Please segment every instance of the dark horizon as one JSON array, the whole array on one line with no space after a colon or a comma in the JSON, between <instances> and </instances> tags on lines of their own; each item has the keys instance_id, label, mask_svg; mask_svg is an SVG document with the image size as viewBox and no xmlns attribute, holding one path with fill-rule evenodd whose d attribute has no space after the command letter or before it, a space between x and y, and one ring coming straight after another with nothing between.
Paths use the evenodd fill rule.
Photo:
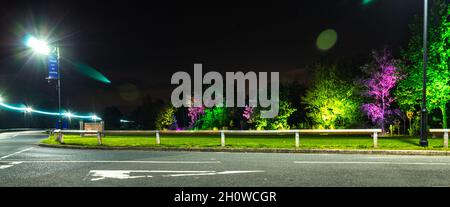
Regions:
<instances>
[{"instance_id":1,"label":"dark horizon","mask_svg":"<svg viewBox=\"0 0 450 207\"><path fill-rule=\"evenodd\" d=\"M35 57L29 60L21 39L25 34L42 35L50 35L51 40L58 40L64 60L61 65L62 69L63 91L63 107L82 113L98 112L109 106L116 106L126 115L141 104L145 97L168 100L173 87L170 83L170 78L173 73L180 70L192 73L194 63L202 63L205 71L233 72L240 71L280 71L281 82L298 81L302 83L308 79L307 66L320 60L333 61L356 61L369 57L372 49L381 49L386 46L398 54L408 39L409 35L408 25L414 22L414 15L422 15L422 1L385 0L373 1L366 5L361 0L343 0L341 1L311 1L277 7L255 8L250 7L232 8L183 8L176 5L155 5L132 2L127 4L81 1L77 2L16 1L3 4L0 9L0 28L2 32L0 39L0 92L7 102L15 104L23 103L44 109L55 109L56 95L54 83L48 84L46 80L46 66ZM337 33L337 43L329 50L323 52L316 47L316 37L325 29L334 29ZM84 63L105 75L113 83L105 84L83 75L74 68L70 61ZM355 66L347 71L359 70L359 66Z\"/></svg>"}]
</instances>

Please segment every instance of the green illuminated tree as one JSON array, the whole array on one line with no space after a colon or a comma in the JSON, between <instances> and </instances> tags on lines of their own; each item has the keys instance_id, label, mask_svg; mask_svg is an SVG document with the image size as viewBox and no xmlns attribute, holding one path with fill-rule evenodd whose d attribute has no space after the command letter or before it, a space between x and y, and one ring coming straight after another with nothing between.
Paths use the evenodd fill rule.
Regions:
<instances>
[{"instance_id":1,"label":"green illuminated tree","mask_svg":"<svg viewBox=\"0 0 450 207\"><path fill-rule=\"evenodd\" d=\"M337 75L336 67L334 66L317 65L314 69L315 73L312 87L308 90L302 100L307 104L307 117L310 118L314 126L322 129L327 128L331 129L345 127L355 123L360 115L360 100L355 97L354 95L356 88L355 84L340 80Z\"/></svg>"},{"instance_id":2,"label":"green illuminated tree","mask_svg":"<svg viewBox=\"0 0 450 207\"><path fill-rule=\"evenodd\" d=\"M290 125L288 124L288 120L291 115L297 111L289 102L285 100L281 100L279 104L279 112L277 116L273 118L261 118L260 113L261 108L257 108L256 113L256 115L252 118L254 123L257 130L279 130L290 129Z\"/></svg>"},{"instance_id":3,"label":"green illuminated tree","mask_svg":"<svg viewBox=\"0 0 450 207\"><path fill-rule=\"evenodd\" d=\"M449 21L450 15L450 8L443 0L438 0L434 2L430 17L428 39L429 48L428 51L427 74L427 106L428 110L439 109L442 116L442 127L447 129L447 105L450 100L450 71L449 67L450 49L449 39L450 33L450 25ZM399 83L396 93L401 108L405 111L414 111L420 109L421 98L422 94L422 78L423 56L421 24L413 24L411 28L413 35L407 47L403 52L404 68L403 72L405 79Z\"/></svg>"},{"instance_id":4,"label":"green illuminated tree","mask_svg":"<svg viewBox=\"0 0 450 207\"><path fill-rule=\"evenodd\" d=\"M196 128L205 130L209 129L221 129L227 126L228 115L227 114L227 108L222 106L215 106L211 108L206 108L204 113L196 123L194 127Z\"/></svg>"},{"instance_id":5,"label":"green illuminated tree","mask_svg":"<svg viewBox=\"0 0 450 207\"><path fill-rule=\"evenodd\" d=\"M158 114L155 125L156 125L156 129L160 130L164 130L168 129L175 124L176 124L176 120L175 115L176 109L172 106L170 105L168 106Z\"/></svg>"}]
</instances>

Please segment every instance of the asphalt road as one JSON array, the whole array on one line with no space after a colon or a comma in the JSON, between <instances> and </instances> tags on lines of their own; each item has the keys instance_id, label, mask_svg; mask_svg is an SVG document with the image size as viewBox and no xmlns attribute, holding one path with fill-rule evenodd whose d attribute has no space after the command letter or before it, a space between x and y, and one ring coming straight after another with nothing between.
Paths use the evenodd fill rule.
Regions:
<instances>
[{"instance_id":1,"label":"asphalt road","mask_svg":"<svg viewBox=\"0 0 450 207\"><path fill-rule=\"evenodd\" d=\"M245 187L254 186L275 187L294 186L298 187L307 186L428 186L433 187L450 186L450 157L432 156L359 155L315 154L236 153L184 152L119 151L62 149L39 147L37 142L47 136L36 132L0 133L0 186L125 186L210 187L234 186Z\"/></svg>"}]
</instances>

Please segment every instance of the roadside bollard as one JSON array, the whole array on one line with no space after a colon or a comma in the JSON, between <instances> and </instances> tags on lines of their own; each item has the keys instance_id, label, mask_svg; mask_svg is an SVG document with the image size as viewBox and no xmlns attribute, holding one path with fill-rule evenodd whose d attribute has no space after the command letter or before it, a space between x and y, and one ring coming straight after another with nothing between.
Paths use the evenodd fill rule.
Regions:
<instances>
[{"instance_id":1,"label":"roadside bollard","mask_svg":"<svg viewBox=\"0 0 450 207\"><path fill-rule=\"evenodd\" d=\"M221 147L225 147L225 134L222 130L221 133Z\"/></svg>"},{"instance_id":2,"label":"roadside bollard","mask_svg":"<svg viewBox=\"0 0 450 207\"><path fill-rule=\"evenodd\" d=\"M57 137L56 141L60 143L60 144L64 143L63 137L63 133L62 132L58 132L60 133L57 133Z\"/></svg>"},{"instance_id":3,"label":"roadside bollard","mask_svg":"<svg viewBox=\"0 0 450 207\"><path fill-rule=\"evenodd\" d=\"M159 131L156 131L156 144L159 145L160 145L160 136Z\"/></svg>"},{"instance_id":4,"label":"roadside bollard","mask_svg":"<svg viewBox=\"0 0 450 207\"><path fill-rule=\"evenodd\" d=\"M97 134L98 144L101 145L102 145L102 136L101 132L98 132Z\"/></svg>"},{"instance_id":5,"label":"roadside bollard","mask_svg":"<svg viewBox=\"0 0 450 207\"><path fill-rule=\"evenodd\" d=\"M448 132L444 132L444 143L443 144L444 148L448 148L448 141L449 135L448 137Z\"/></svg>"},{"instance_id":6,"label":"roadside bollard","mask_svg":"<svg viewBox=\"0 0 450 207\"><path fill-rule=\"evenodd\" d=\"M373 137L373 146L374 148L378 148L378 132L374 132Z\"/></svg>"},{"instance_id":7,"label":"roadside bollard","mask_svg":"<svg viewBox=\"0 0 450 207\"><path fill-rule=\"evenodd\" d=\"M295 147L298 148L299 148L300 144L299 137L299 132L296 132L295 135Z\"/></svg>"}]
</instances>

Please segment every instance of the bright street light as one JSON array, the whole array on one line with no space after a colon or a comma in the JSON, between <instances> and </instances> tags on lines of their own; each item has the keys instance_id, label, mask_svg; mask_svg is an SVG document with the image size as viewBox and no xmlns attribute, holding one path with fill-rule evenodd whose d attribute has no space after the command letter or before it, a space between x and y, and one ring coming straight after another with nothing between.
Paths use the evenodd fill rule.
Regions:
<instances>
[{"instance_id":1,"label":"bright street light","mask_svg":"<svg viewBox=\"0 0 450 207\"><path fill-rule=\"evenodd\" d=\"M25 110L28 114L29 113L33 112L33 109L30 107L26 107Z\"/></svg>"},{"instance_id":2,"label":"bright street light","mask_svg":"<svg viewBox=\"0 0 450 207\"><path fill-rule=\"evenodd\" d=\"M33 50L34 52L45 55L49 55L51 49L47 42L43 40L40 40L32 36L31 36L25 41L25 45Z\"/></svg>"},{"instance_id":3,"label":"bright street light","mask_svg":"<svg viewBox=\"0 0 450 207\"><path fill-rule=\"evenodd\" d=\"M71 118L73 117L73 114L69 112L68 112L63 115L70 119Z\"/></svg>"},{"instance_id":4,"label":"bright street light","mask_svg":"<svg viewBox=\"0 0 450 207\"><path fill-rule=\"evenodd\" d=\"M50 54L52 50L55 51L55 59L57 67L60 67L59 60L60 56L59 53L59 49L58 45L54 46L49 45L47 41L36 39L38 38L29 35L25 41L25 45L30 48L35 52L39 54L42 54L47 56L52 57ZM58 121L58 128L62 129L61 98L61 73L60 68L58 72L57 70L57 80L58 102L58 114L59 112ZM49 80L53 78L49 74Z\"/></svg>"}]
</instances>

